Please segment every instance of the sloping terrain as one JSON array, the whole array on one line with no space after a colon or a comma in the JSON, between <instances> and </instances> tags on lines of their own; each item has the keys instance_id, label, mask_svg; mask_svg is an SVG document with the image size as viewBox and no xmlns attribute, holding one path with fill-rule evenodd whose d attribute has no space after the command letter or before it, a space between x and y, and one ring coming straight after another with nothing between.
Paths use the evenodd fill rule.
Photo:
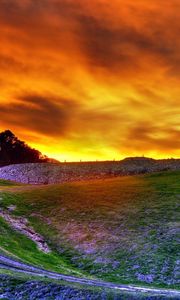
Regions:
<instances>
[{"instance_id":1,"label":"sloping terrain","mask_svg":"<svg viewBox=\"0 0 180 300\"><path fill-rule=\"evenodd\" d=\"M120 177L108 179L86 181L46 186L7 185L7 182L1 181L1 188L0 203L1 211L6 212L14 218L26 218L30 227L44 237L45 241L52 251L48 253L39 250L34 242L26 236L16 230L1 216L0 221L0 249L4 254L13 255L27 263L60 273L82 277L92 277L111 282L177 289L179 282L178 271L179 267L178 248L178 208L180 197L180 172L176 171L129 177Z\"/></svg>"}]
</instances>

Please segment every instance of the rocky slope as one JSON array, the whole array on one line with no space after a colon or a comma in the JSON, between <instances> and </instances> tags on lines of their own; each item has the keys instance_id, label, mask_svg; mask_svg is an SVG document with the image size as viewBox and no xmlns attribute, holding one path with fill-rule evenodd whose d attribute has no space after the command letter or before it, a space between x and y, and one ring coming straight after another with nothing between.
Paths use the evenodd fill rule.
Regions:
<instances>
[{"instance_id":1,"label":"rocky slope","mask_svg":"<svg viewBox=\"0 0 180 300\"><path fill-rule=\"evenodd\" d=\"M108 177L149 173L162 171L173 170L180 170L180 159L155 160L147 158L141 157L136 158L126 158L125 160L119 161L94 162L60 163L32 163L11 165L0 168L0 179L10 180L23 183L34 184L48 184L61 183L71 181L75 181Z\"/></svg>"}]
</instances>

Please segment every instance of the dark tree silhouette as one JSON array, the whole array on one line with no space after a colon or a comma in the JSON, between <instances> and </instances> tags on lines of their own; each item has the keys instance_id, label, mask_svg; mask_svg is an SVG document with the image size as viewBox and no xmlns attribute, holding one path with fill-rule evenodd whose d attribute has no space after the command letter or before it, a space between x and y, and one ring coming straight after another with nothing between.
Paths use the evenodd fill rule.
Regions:
<instances>
[{"instance_id":1,"label":"dark tree silhouette","mask_svg":"<svg viewBox=\"0 0 180 300\"><path fill-rule=\"evenodd\" d=\"M48 157L42 155L41 152L28 146L26 143L18 139L10 130L3 131L5 132L0 133L0 166L5 165L23 163L32 163L43 162L47 162L49 161Z\"/></svg>"}]
</instances>

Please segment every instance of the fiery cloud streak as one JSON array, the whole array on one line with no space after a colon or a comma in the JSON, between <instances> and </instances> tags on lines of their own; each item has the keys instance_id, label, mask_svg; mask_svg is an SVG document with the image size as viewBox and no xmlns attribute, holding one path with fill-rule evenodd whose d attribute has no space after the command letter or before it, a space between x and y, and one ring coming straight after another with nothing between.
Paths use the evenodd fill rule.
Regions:
<instances>
[{"instance_id":1,"label":"fiery cloud streak","mask_svg":"<svg viewBox=\"0 0 180 300\"><path fill-rule=\"evenodd\" d=\"M0 122L1 131L7 128L12 130L31 145L38 148L44 153L61 160L85 160L122 158L129 155L146 155L156 157L178 157L180 146L180 42L179 38L180 26L180 5L179 0L164 1L128 0L45 0L41 1L29 0L1 0L0 5Z\"/></svg>"}]
</instances>

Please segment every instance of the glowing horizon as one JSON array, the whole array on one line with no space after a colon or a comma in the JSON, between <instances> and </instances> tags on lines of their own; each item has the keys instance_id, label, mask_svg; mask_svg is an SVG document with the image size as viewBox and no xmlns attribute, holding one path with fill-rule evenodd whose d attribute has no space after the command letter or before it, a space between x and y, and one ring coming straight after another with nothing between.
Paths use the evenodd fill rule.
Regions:
<instances>
[{"instance_id":1,"label":"glowing horizon","mask_svg":"<svg viewBox=\"0 0 180 300\"><path fill-rule=\"evenodd\" d=\"M21 139L50 157L63 161L119 160L129 156L145 156L155 158L180 158L180 42L179 38L180 26L180 5L179 0L172 0L166 3L162 0L156 1L136 0L45 0L41 1L27 0L2 0L0 4L0 31L1 35L0 56L0 131L10 129Z\"/></svg>"}]
</instances>

